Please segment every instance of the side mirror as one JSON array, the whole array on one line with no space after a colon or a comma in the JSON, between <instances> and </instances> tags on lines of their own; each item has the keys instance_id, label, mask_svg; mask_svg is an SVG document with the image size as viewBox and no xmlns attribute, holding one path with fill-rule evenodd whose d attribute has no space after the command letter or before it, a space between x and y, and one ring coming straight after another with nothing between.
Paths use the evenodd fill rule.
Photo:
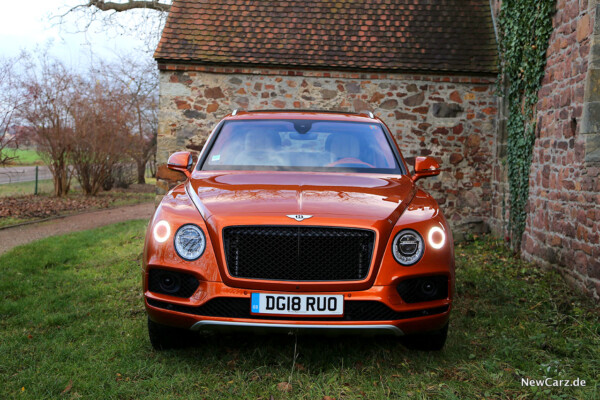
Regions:
<instances>
[{"instance_id":1,"label":"side mirror","mask_svg":"<svg viewBox=\"0 0 600 400\"><path fill-rule=\"evenodd\" d=\"M415 158L415 172L412 178L413 182L425 177L439 175L441 171L439 163L432 157L426 157L420 156Z\"/></svg>"},{"instance_id":2,"label":"side mirror","mask_svg":"<svg viewBox=\"0 0 600 400\"><path fill-rule=\"evenodd\" d=\"M193 164L193 159L190 152L176 152L171 155L168 160L167 166L169 169L184 173L188 179L191 177L191 171Z\"/></svg>"}]
</instances>

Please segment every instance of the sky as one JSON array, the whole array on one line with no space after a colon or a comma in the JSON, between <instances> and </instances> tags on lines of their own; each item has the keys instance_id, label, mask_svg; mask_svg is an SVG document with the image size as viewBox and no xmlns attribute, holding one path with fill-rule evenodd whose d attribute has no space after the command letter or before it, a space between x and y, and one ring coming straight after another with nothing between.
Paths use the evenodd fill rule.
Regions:
<instances>
[{"instance_id":1,"label":"sky","mask_svg":"<svg viewBox=\"0 0 600 400\"><path fill-rule=\"evenodd\" d=\"M54 15L60 15L73 6L86 0L18 0L3 2L3 10L0 14L0 57L9 57L18 55L23 50L33 51L36 46L44 46L48 41L52 41L52 47L51 54L63 61L67 65L76 69L85 69L93 59L89 54L92 50L96 57L109 59L117 54L139 52L141 57L151 57L151 52L147 43L135 37L141 35L130 34L122 34L118 29L98 23L94 23L87 32L79 32L75 16L68 17L64 24L59 24L57 19L50 19ZM124 25L132 25L140 21L140 17L129 12L118 16L119 21Z\"/></svg>"}]
</instances>

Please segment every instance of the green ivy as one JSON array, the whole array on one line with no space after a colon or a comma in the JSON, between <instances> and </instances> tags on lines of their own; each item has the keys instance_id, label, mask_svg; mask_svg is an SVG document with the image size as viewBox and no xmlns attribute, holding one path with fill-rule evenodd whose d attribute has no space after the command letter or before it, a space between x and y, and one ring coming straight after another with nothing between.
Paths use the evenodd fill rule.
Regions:
<instances>
[{"instance_id":1,"label":"green ivy","mask_svg":"<svg viewBox=\"0 0 600 400\"><path fill-rule=\"evenodd\" d=\"M509 217L508 230L513 248L518 251L526 222L526 207L529 190L529 175L536 129L535 110L538 99L537 93L541 86L546 62L546 53L550 36L553 30L552 19L555 8L555 0L503 0L498 20L500 60L499 87L506 87L506 100L508 104L507 139L507 156L509 191Z\"/></svg>"}]
</instances>

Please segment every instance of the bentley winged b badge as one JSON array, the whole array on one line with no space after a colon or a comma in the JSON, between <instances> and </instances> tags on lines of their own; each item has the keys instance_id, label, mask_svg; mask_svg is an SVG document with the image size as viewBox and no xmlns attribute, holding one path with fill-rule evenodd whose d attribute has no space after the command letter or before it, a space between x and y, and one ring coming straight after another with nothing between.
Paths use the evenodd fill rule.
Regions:
<instances>
[{"instance_id":1,"label":"bentley winged b badge","mask_svg":"<svg viewBox=\"0 0 600 400\"><path fill-rule=\"evenodd\" d=\"M312 215L305 215L299 214L295 215L291 214L293 215L285 215L288 217L294 219L299 222L300 222L304 220L312 217Z\"/></svg>"}]
</instances>

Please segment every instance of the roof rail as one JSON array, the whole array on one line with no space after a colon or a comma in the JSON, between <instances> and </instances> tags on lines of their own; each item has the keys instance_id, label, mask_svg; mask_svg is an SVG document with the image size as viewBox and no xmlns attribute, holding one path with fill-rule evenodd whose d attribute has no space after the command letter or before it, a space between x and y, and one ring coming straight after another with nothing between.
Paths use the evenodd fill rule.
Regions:
<instances>
[{"instance_id":1,"label":"roof rail","mask_svg":"<svg viewBox=\"0 0 600 400\"><path fill-rule=\"evenodd\" d=\"M357 113L357 114L362 115L364 115L368 117L369 118L374 119L374 115L371 111L367 110L365 110Z\"/></svg>"},{"instance_id":2,"label":"roof rail","mask_svg":"<svg viewBox=\"0 0 600 400\"><path fill-rule=\"evenodd\" d=\"M369 118L374 119L375 117L372 111L367 110L365 111L356 112L340 110L329 110L307 109L256 109L252 110L243 110L250 113L254 112L258 113L263 112L301 112L324 113L330 113L337 114L341 113L343 114L364 115ZM236 109L232 112L232 116L235 116L240 110Z\"/></svg>"},{"instance_id":3,"label":"roof rail","mask_svg":"<svg viewBox=\"0 0 600 400\"><path fill-rule=\"evenodd\" d=\"M257 109L253 110L249 110L246 112L303 112L326 113L338 113L359 115L362 114L366 115L370 118L375 118L373 113L370 111L363 111L357 112L341 110L330 110L308 109Z\"/></svg>"},{"instance_id":4,"label":"roof rail","mask_svg":"<svg viewBox=\"0 0 600 400\"><path fill-rule=\"evenodd\" d=\"M353 114L357 114L359 113L349 111L339 110L330 110L308 109L256 109L254 110L249 110L246 112L302 112L325 113L336 113Z\"/></svg>"}]
</instances>

